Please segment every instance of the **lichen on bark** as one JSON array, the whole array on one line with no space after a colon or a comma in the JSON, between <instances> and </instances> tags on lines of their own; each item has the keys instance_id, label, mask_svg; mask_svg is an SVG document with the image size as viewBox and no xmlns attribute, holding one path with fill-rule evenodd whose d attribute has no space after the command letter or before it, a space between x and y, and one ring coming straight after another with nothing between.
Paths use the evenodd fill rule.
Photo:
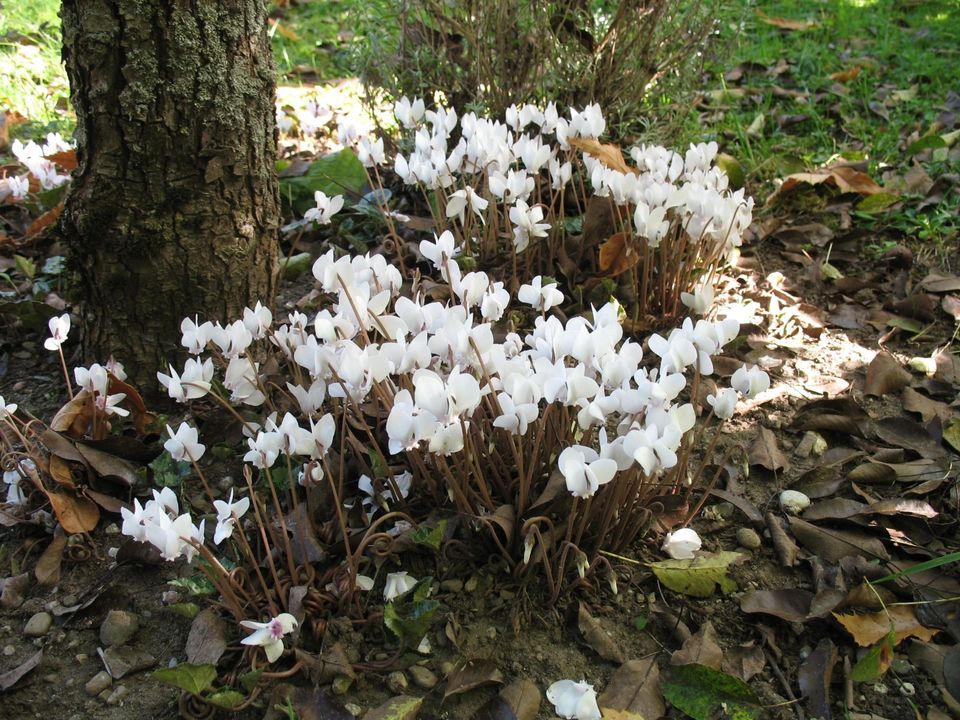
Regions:
<instances>
[{"instance_id":1,"label":"lichen on bark","mask_svg":"<svg viewBox=\"0 0 960 720\"><path fill-rule=\"evenodd\" d=\"M111 354L124 361L148 393L156 387L155 372L178 354L180 320L193 315L224 321L237 317L247 304L272 298L276 280L279 199L275 169L274 76L263 0L65 0L62 4L63 52L77 116L78 164L59 227L68 251L85 328L84 350L88 360L105 358Z\"/></svg>"}]
</instances>

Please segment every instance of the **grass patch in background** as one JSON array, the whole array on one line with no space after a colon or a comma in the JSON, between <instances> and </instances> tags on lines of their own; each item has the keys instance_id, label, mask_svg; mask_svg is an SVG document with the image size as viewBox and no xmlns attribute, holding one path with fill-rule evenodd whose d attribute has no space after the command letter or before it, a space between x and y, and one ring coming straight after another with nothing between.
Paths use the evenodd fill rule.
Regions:
<instances>
[{"instance_id":1,"label":"grass patch in background","mask_svg":"<svg viewBox=\"0 0 960 720\"><path fill-rule=\"evenodd\" d=\"M67 136L72 132L75 122L69 103L69 87L60 58L60 35L59 4L58 0L22 0L0 5L0 61L4 69L0 76L0 109L21 121L13 131L14 135L26 138L40 137L47 132L60 132Z\"/></svg>"},{"instance_id":2,"label":"grass patch in background","mask_svg":"<svg viewBox=\"0 0 960 720\"><path fill-rule=\"evenodd\" d=\"M934 179L959 170L956 152L918 149L917 140L951 131L960 108L960 2L956 0L748 0L726 4L720 18L723 55L708 62L708 91L703 105L690 113L679 133L685 141L701 141L705 134L718 140L724 150L742 162L750 191L761 200L773 189L772 180L835 160L866 161L868 173L882 183L887 172L905 174L915 165ZM926 191L905 190L905 201L885 212L858 215L858 225L930 243L943 261L955 250L958 234L957 208L960 195L948 188L937 201L920 208L909 197Z\"/></svg>"}]
</instances>

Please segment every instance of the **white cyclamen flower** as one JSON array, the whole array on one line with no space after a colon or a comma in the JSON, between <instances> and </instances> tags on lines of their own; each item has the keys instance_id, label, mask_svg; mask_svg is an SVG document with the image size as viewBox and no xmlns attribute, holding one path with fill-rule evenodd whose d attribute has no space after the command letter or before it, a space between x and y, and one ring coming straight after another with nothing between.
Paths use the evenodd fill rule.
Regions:
<instances>
[{"instance_id":1,"label":"white cyclamen flower","mask_svg":"<svg viewBox=\"0 0 960 720\"><path fill-rule=\"evenodd\" d=\"M214 542L217 546L225 539L231 537L237 520L246 513L250 506L250 500L246 497L233 503L233 490L231 489L230 495L227 501L214 500L213 504L217 512L217 524L214 537Z\"/></svg>"},{"instance_id":2,"label":"white cyclamen flower","mask_svg":"<svg viewBox=\"0 0 960 720\"><path fill-rule=\"evenodd\" d=\"M683 528L666 534L662 548L672 559L692 559L702 546L702 542L698 534L692 528Z\"/></svg>"},{"instance_id":3,"label":"white cyclamen flower","mask_svg":"<svg viewBox=\"0 0 960 720\"><path fill-rule=\"evenodd\" d=\"M282 613L265 623L246 620L239 623L243 627L256 631L240 641L243 645L263 646L269 663L276 661L283 654L283 636L293 631L298 625L296 618L288 613Z\"/></svg>"},{"instance_id":4,"label":"white cyclamen flower","mask_svg":"<svg viewBox=\"0 0 960 720\"><path fill-rule=\"evenodd\" d=\"M546 312L552 307L560 305L564 301L564 296L555 283L542 285L543 280L542 276L537 276L532 279L530 284L521 285L517 297L523 303L531 305L534 309Z\"/></svg>"},{"instance_id":5,"label":"white cyclamen flower","mask_svg":"<svg viewBox=\"0 0 960 720\"><path fill-rule=\"evenodd\" d=\"M732 418L738 398L737 391L733 388L725 388L718 391L717 395L707 395L707 403L713 407L713 411L717 418L724 420Z\"/></svg>"},{"instance_id":6,"label":"white cyclamen flower","mask_svg":"<svg viewBox=\"0 0 960 720\"><path fill-rule=\"evenodd\" d=\"M705 315L709 310L713 303L714 297L714 291L712 285L705 283L703 285L695 289L693 293L680 292L681 302L696 314L701 315Z\"/></svg>"},{"instance_id":7,"label":"white cyclamen flower","mask_svg":"<svg viewBox=\"0 0 960 720\"><path fill-rule=\"evenodd\" d=\"M767 373L755 365L751 367L744 366L734 372L731 378L731 385L747 399L751 399L759 393L767 390L770 386L770 379Z\"/></svg>"},{"instance_id":8,"label":"white cyclamen flower","mask_svg":"<svg viewBox=\"0 0 960 720\"><path fill-rule=\"evenodd\" d=\"M45 340L44 345L47 350L54 351L59 350L63 342L66 340L70 330L71 324L69 313L61 316L51 318L48 324L51 336Z\"/></svg>"},{"instance_id":9,"label":"white cyclamen flower","mask_svg":"<svg viewBox=\"0 0 960 720\"><path fill-rule=\"evenodd\" d=\"M340 211L344 204L344 199L342 195L338 195L329 197L321 191L315 191L315 198L316 207L308 209L304 214L304 220L322 225L330 224L333 215Z\"/></svg>"},{"instance_id":10,"label":"white cyclamen flower","mask_svg":"<svg viewBox=\"0 0 960 720\"><path fill-rule=\"evenodd\" d=\"M583 446L572 446L565 449L558 458L558 466L566 481L567 488L575 497L582 498L592 497L598 489L600 485L608 483L613 478L618 468L615 460L604 458L599 458L598 454L591 448Z\"/></svg>"},{"instance_id":11,"label":"white cyclamen flower","mask_svg":"<svg viewBox=\"0 0 960 720\"><path fill-rule=\"evenodd\" d=\"M169 425L165 426L170 437L164 444L164 447L175 461L198 461L204 453L206 446L198 442L198 431L186 423L182 423L175 433Z\"/></svg>"},{"instance_id":12,"label":"white cyclamen flower","mask_svg":"<svg viewBox=\"0 0 960 720\"><path fill-rule=\"evenodd\" d=\"M384 600L388 602L404 594L415 587L418 581L409 575L405 570L400 572L388 573L384 590Z\"/></svg>"},{"instance_id":13,"label":"white cyclamen flower","mask_svg":"<svg viewBox=\"0 0 960 720\"><path fill-rule=\"evenodd\" d=\"M8 403L4 400L3 396L0 396L0 420L12 415L16 412L18 405L14 403Z\"/></svg>"},{"instance_id":14,"label":"white cyclamen flower","mask_svg":"<svg viewBox=\"0 0 960 720\"><path fill-rule=\"evenodd\" d=\"M547 690L546 696L549 701L554 704L557 715L568 720L601 720L601 714L598 706L596 693L593 686L583 681L561 680L552 684Z\"/></svg>"}]
</instances>

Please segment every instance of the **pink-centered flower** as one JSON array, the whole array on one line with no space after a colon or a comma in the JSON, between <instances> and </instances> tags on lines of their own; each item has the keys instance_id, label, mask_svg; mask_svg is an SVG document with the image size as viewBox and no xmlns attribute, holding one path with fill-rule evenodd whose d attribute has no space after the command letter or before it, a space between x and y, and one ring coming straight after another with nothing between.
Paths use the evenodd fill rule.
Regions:
<instances>
[{"instance_id":1,"label":"pink-centered flower","mask_svg":"<svg viewBox=\"0 0 960 720\"><path fill-rule=\"evenodd\" d=\"M261 623L249 620L241 621L240 626L256 631L241 640L241 644L264 647L268 662L275 662L283 654L283 637L298 628L298 622L294 616L288 613L282 613L266 623Z\"/></svg>"}]
</instances>

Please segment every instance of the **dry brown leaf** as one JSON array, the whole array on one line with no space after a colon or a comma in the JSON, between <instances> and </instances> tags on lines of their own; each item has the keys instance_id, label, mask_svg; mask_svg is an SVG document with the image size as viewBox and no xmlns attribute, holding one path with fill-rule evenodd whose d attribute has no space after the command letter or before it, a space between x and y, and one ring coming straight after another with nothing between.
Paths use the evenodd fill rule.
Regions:
<instances>
[{"instance_id":1,"label":"dry brown leaf","mask_svg":"<svg viewBox=\"0 0 960 720\"><path fill-rule=\"evenodd\" d=\"M940 630L923 627L917 618L914 610L911 606L897 605L880 612L865 614L848 614L832 613L835 617L861 647L866 647L878 642L888 635L893 630L896 635L896 644L909 637L915 637L929 642Z\"/></svg>"},{"instance_id":2,"label":"dry brown leaf","mask_svg":"<svg viewBox=\"0 0 960 720\"><path fill-rule=\"evenodd\" d=\"M47 471L57 484L68 489L73 490L78 489L74 481L71 469L70 464L65 461L56 455L50 455L48 465Z\"/></svg>"},{"instance_id":3,"label":"dry brown leaf","mask_svg":"<svg viewBox=\"0 0 960 720\"><path fill-rule=\"evenodd\" d=\"M789 468L789 461L778 446L776 437L770 429L761 427L757 439L749 451L749 461L751 465L759 465L773 471Z\"/></svg>"},{"instance_id":4,"label":"dry brown leaf","mask_svg":"<svg viewBox=\"0 0 960 720\"><path fill-rule=\"evenodd\" d=\"M86 533L92 531L99 521L100 513L98 506L93 502L85 497L65 493L49 491L47 494L57 518L66 533L72 534L77 533Z\"/></svg>"},{"instance_id":5,"label":"dry brown leaf","mask_svg":"<svg viewBox=\"0 0 960 720\"><path fill-rule=\"evenodd\" d=\"M64 151L45 156L47 160L49 160L60 166L64 171L71 172L76 169L78 164L75 149L70 149Z\"/></svg>"},{"instance_id":6,"label":"dry brown leaf","mask_svg":"<svg viewBox=\"0 0 960 720\"><path fill-rule=\"evenodd\" d=\"M778 558L782 566L787 567L792 567L796 565L799 552L799 548L790 536L786 532L779 518L771 512L765 513L765 520L770 533L771 539Z\"/></svg>"},{"instance_id":7,"label":"dry brown leaf","mask_svg":"<svg viewBox=\"0 0 960 720\"><path fill-rule=\"evenodd\" d=\"M704 665L719 670L724 657L724 652L719 643L714 627L709 620L702 624L697 633L686 640L681 648L673 653L670 661L672 665L684 665L694 663Z\"/></svg>"},{"instance_id":8,"label":"dry brown leaf","mask_svg":"<svg viewBox=\"0 0 960 720\"><path fill-rule=\"evenodd\" d=\"M901 397L903 407L906 411L919 413L924 424L937 417L945 424L956 415L956 411L944 402L931 399L911 388L905 388Z\"/></svg>"},{"instance_id":9,"label":"dry brown leaf","mask_svg":"<svg viewBox=\"0 0 960 720\"><path fill-rule=\"evenodd\" d=\"M614 672L605 690L598 698L598 703L603 710L603 718L624 718L624 720L635 720L639 717L649 720L662 717L666 711L660 688L660 673L656 655L644 658L629 660Z\"/></svg>"},{"instance_id":10,"label":"dry brown leaf","mask_svg":"<svg viewBox=\"0 0 960 720\"><path fill-rule=\"evenodd\" d=\"M94 413L93 396L84 388L71 400L66 403L56 414L50 424L52 430L63 433L74 438L80 438L85 434L91 423Z\"/></svg>"},{"instance_id":11,"label":"dry brown leaf","mask_svg":"<svg viewBox=\"0 0 960 720\"><path fill-rule=\"evenodd\" d=\"M62 201L55 206L38 217L30 224L25 233L25 237L30 238L38 234L46 228L54 224L59 218L64 206Z\"/></svg>"},{"instance_id":12,"label":"dry brown leaf","mask_svg":"<svg viewBox=\"0 0 960 720\"><path fill-rule=\"evenodd\" d=\"M727 673L739 677L747 683L754 676L762 672L766 664L766 657L761 647L754 645L751 641L746 644L727 649L724 654L721 670Z\"/></svg>"},{"instance_id":13,"label":"dry brown leaf","mask_svg":"<svg viewBox=\"0 0 960 720\"><path fill-rule=\"evenodd\" d=\"M567 140L571 146L591 155L596 158L606 167L626 174L637 173L635 169L631 168L626 164L621 150L617 145L600 143L598 140L589 138L571 138Z\"/></svg>"},{"instance_id":14,"label":"dry brown leaf","mask_svg":"<svg viewBox=\"0 0 960 720\"><path fill-rule=\"evenodd\" d=\"M798 673L798 682L802 694L806 699L807 708L813 717L831 718L830 688L832 673L837 661L838 655L836 647L830 639L822 638L816 648L803 662Z\"/></svg>"},{"instance_id":15,"label":"dry brown leaf","mask_svg":"<svg viewBox=\"0 0 960 720\"><path fill-rule=\"evenodd\" d=\"M610 277L616 276L631 269L640 261L641 257L631 243L633 236L630 232L620 232L609 237L601 246L599 252L599 261L598 265L600 272Z\"/></svg>"},{"instance_id":16,"label":"dry brown leaf","mask_svg":"<svg viewBox=\"0 0 960 720\"><path fill-rule=\"evenodd\" d=\"M740 603L740 607L743 612L750 614L760 613L772 615L790 622L803 622L808 619L811 605L814 596L812 592L800 589L777 589L775 590L761 590L749 591L742 596Z\"/></svg>"},{"instance_id":17,"label":"dry brown leaf","mask_svg":"<svg viewBox=\"0 0 960 720\"><path fill-rule=\"evenodd\" d=\"M605 631L599 621L592 616L585 604L580 602L578 613L578 627L585 641L601 658L618 663L623 663L625 659L621 650L610 634Z\"/></svg>"},{"instance_id":18,"label":"dry brown leaf","mask_svg":"<svg viewBox=\"0 0 960 720\"><path fill-rule=\"evenodd\" d=\"M876 424L876 431L879 438L890 445L911 450L928 459L943 457L946 453L939 441L935 438L920 424L906 417L892 417L879 420Z\"/></svg>"},{"instance_id":19,"label":"dry brown leaf","mask_svg":"<svg viewBox=\"0 0 960 720\"><path fill-rule=\"evenodd\" d=\"M850 82L856 79L862 71L862 67L858 66L855 66L846 70L836 72L829 75L829 79L839 82L844 83Z\"/></svg>"},{"instance_id":20,"label":"dry brown leaf","mask_svg":"<svg viewBox=\"0 0 960 720\"><path fill-rule=\"evenodd\" d=\"M58 531L39 559L35 568L34 573L38 583L43 586L54 586L59 582L63 552L66 546L66 537L62 531Z\"/></svg>"},{"instance_id":21,"label":"dry brown leaf","mask_svg":"<svg viewBox=\"0 0 960 720\"><path fill-rule=\"evenodd\" d=\"M861 555L868 559L879 558L885 560L889 559L889 554L880 540L864 533L822 528L791 515L789 519L791 530L802 546L825 561L837 562L846 557L857 555Z\"/></svg>"},{"instance_id":22,"label":"dry brown leaf","mask_svg":"<svg viewBox=\"0 0 960 720\"><path fill-rule=\"evenodd\" d=\"M879 352L874 357L867 369L866 380L864 391L866 395L871 395L880 397L892 392L896 392L909 385L911 378L910 374L893 356L886 352Z\"/></svg>"},{"instance_id":23,"label":"dry brown leaf","mask_svg":"<svg viewBox=\"0 0 960 720\"><path fill-rule=\"evenodd\" d=\"M950 275L945 275L935 272L931 272L919 283L926 291L939 293L960 291L960 276Z\"/></svg>"},{"instance_id":24,"label":"dry brown leaf","mask_svg":"<svg viewBox=\"0 0 960 720\"><path fill-rule=\"evenodd\" d=\"M778 195L802 184L816 185L825 184L833 185L842 193L855 193L863 195L871 195L887 191L866 174L850 167L844 166L825 168L811 172L791 174L785 178L781 186L770 199L771 202Z\"/></svg>"},{"instance_id":25,"label":"dry brown leaf","mask_svg":"<svg viewBox=\"0 0 960 720\"><path fill-rule=\"evenodd\" d=\"M765 23L783 30L794 31L802 31L817 27L819 22L808 20L796 20L778 17L768 16L762 10L757 10L757 16Z\"/></svg>"}]
</instances>

